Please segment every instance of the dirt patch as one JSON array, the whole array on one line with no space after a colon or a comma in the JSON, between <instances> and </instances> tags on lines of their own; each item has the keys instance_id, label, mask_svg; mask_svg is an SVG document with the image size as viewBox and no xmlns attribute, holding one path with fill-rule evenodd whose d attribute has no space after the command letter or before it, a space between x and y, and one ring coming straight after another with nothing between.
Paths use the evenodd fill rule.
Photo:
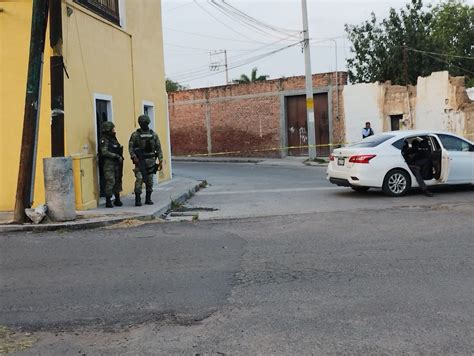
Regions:
<instances>
[{"instance_id":1,"label":"dirt patch","mask_svg":"<svg viewBox=\"0 0 474 356\"><path fill-rule=\"evenodd\" d=\"M5 354L19 351L30 348L38 339L32 336L31 333L18 333L3 326L0 326L0 354Z\"/></svg>"},{"instance_id":2,"label":"dirt patch","mask_svg":"<svg viewBox=\"0 0 474 356\"><path fill-rule=\"evenodd\" d=\"M161 223L165 221L161 219L156 219L148 221L144 221L136 219L127 219L118 223L108 226L105 227L105 229L118 229L131 228L139 226L146 224L157 223Z\"/></svg>"}]
</instances>

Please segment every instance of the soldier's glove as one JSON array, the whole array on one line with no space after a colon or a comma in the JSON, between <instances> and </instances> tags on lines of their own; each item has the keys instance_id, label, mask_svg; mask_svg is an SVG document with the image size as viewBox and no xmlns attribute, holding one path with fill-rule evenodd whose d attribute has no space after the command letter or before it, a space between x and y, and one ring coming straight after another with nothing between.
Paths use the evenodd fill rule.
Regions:
<instances>
[{"instance_id":1,"label":"soldier's glove","mask_svg":"<svg viewBox=\"0 0 474 356\"><path fill-rule=\"evenodd\" d=\"M138 157L134 156L130 158L132 159L132 160L135 165L138 165L139 164L139 160Z\"/></svg>"},{"instance_id":2,"label":"soldier's glove","mask_svg":"<svg viewBox=\"0 0 474 356\"><path fill-rule=\"evenodd\" d=\"M158 164L157 169L158 167L158 171L161 171L163 167L162 166L162 161L159 161Z\"/></svg>"}]
</instances>

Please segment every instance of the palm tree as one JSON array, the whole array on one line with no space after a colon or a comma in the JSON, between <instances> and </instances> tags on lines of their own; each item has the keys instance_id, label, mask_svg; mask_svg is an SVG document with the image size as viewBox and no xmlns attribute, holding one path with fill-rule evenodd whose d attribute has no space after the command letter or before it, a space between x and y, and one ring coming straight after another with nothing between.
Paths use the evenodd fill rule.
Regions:
<instances>
[{"instance_id":1,"label":"palm tree","mask_svg":"<svg viewBox=\"0 0 474 356\"><path fill-rule=\"evenodd\" d=\"M267 75L263 75L257 76L257 69L256 67L252 69L250 79L246 74L242 74L239 79L234 79L233 82L239 84L246 84L255 82L266 81L269 76Z\"/></svg>"}]
</instances>

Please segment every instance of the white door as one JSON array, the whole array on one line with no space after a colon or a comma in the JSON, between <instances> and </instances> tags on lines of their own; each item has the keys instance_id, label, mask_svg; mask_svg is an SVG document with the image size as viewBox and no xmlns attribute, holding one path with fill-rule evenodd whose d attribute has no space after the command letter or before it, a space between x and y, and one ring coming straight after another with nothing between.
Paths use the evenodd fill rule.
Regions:
<instances>
[{"instance_id":1,"label":"white door","mask_svg":"<svg viewBox=\"0 0 474 356\"><path fill-rule=\"evenodd\" d=\"M148 116L150 119L150 123L149 127L155 132L155 108L153 103L151 102L143 101L143 114ZM158 183L157 182L157 175L154 175L153 180L154 178L154 184ZM158 172L158 174L163 174L160 172Z\"/></svg>"},{"instance_id":2,"label":"white door","mask_svg":"<svg viewBox=\"0 0 474 356\"><path fill-rule=\"evenodd\" d=\"M155 109L153 104L148 102L149 103L145 102L143 106L143 114L148 116L150 119L150 127L154 132L155 130Z\"/></svg>"},{"instance_id":3,"label":"white door","mask_svg":"<svg viewBox=\"0 0 474 356\"><path fill-rule=\"evenodd\" d=\"M447 134L437 134L443 146L447 151L449 155L449 174L447 178L447 183L452 184L457 184L474 183L474 151L472 151L472 145L468 142L457 137Z\"/></svg>"}]
</instances>

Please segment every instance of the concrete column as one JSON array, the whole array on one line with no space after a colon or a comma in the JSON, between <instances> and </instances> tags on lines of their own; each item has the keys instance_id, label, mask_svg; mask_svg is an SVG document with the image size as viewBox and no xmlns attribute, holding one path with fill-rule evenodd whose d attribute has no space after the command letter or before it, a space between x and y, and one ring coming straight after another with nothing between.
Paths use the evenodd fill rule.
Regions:
<instances>
[{"instance_id":1,"label":"concrete column","mask_svg":"<svg viewBox=\"0 0 474 356\"><path fill-rule=\"evenodd\" d=\"M68 221L76 219L75 204L75 196L72 163L71 157L55 157L53 158L47 158L43 159L46 204L48 208L48 216L54 221Z\"/></svg>"},{"instance_id":2,"label":"concrete column","mask_svg":"<svg viewBox=\"0 0 474 356\"><path fill-rule=\"evenodd\" d=\"M208 155L211 156L212 154L212 144L211 125L211 120L210 105L209 101L206 101L205 112L206 125L207 137L207 145Z\"/></svg>"}]
</instances>

